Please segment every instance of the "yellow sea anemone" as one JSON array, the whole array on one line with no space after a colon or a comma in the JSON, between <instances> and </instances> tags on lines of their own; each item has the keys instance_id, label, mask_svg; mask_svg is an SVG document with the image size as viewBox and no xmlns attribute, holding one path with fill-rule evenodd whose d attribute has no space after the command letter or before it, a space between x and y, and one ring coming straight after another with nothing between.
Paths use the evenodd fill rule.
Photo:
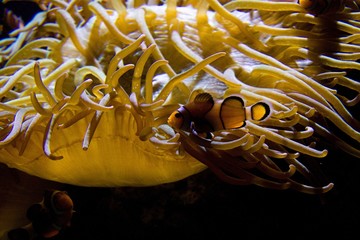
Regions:
<instances>
[{"instance_id":1,"label":"yellow sea anemone","mask_svg":"<svg viewBox=\"0 0 360 240\"><path fill-rule=\"evenodd\" d=\"M360 125L351 112L360 100L360 84L346 75L349 69L359 70L360 13L347 6L330 19L307 13L303 7L293 2L247 0L219 2L215 0L193 1L122 1L50 0L38 2L43 10L24 26L12 32L9 37L0 41L0 53L2 68L0 72L0 161L11 167L45 179L82 186L146 186L175 181L199 172L208 167L222 179L234 184L254 184L268 188L281 189L291 188L308 193L322 193L332 189L332 184L318 186L310 181L313 175L302 162L301 157L324 158L330 149L339 148L359 158ZM246 126L238 129L215 131L211 140L203 138L192 131L176 131L167 125L167 119L173 111L189 101L199 92L207 92L218 98L225 98L232 94L240 94L248 106L261 100L271 104L271 116L264 121L247 121Z\"/></svg>"}]
</instances>

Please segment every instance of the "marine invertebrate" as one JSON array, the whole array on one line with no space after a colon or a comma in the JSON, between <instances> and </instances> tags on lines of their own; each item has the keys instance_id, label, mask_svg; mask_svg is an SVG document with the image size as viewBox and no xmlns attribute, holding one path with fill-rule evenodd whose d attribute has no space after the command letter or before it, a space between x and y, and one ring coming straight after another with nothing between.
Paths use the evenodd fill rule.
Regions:
<instances>
[{"instance_id":1,"label":"marine invertebrate","mask_svg":"<svg viewBox=\"0 0 360 240\"><path fill-rule=\"evenodd\" d=\"M281 189L291 188L308 193L322 193L331 189L332 185L319 186L311 182L311 173L301 161L303 155L321 159L327 155L327 149L317 148L316 143L330 141L348 153L359 157L360 125L349 109L359 103L360 84L346 75L348 69L359 70L358 13L349 8L334 16L333 21L308 14L298 3L262 1L227 1L223 4L216 0L192 1L125 1L105 1L101 3L86 0L58 1L41 2L44 10L25 26L12 32L10 38L1 41L1 61L4 67L0 71L0 120L0 161L28 173L47 179L84 186L128 186L153 185L177 180L198 172L208 167L224 180L234 184L254 184L268 188ZM187 103L193 94L206 91L217 98L224 98L237 93L250 105L263 101L271 103L271 115L264 122L248 121L245 128L215 131L212 139L204 138L191 129L176 131L167 125L167 119L174 110Z\"/></svg>"}]
</instances>

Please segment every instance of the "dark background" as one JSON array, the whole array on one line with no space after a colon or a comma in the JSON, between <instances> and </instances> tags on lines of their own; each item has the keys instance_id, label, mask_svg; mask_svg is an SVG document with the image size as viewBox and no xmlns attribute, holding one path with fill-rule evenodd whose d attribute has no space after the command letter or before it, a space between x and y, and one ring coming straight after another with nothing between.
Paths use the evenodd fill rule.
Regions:
<instances>
[{"instance_id":1,"label":"dark background","mask_svg":"<svg viewBox=\"0 0 360 240\"><path fill-rule=\"evenodd\" d=\"M262 239L268 238L285 239L312 239L317 237L323 239L358 239L360 235L360 173L360 160L339 151L334 151L324 160L314 160L321 163L321 170L328 180L334 183L336 187L328 193L321 195L310 195L296 192L291 190L283 191L270 190L254 186L234 186L221 182L208 170L179 182L154 187L138 188L129 187L119 188L92 188L72 186L68 185L64 187L75 203L75 211L71 227L62 231L55 239L77 240L160 239ZM5 7L22 17L25 22L31 19L32 15L39 10L33 3L9 3ZM2 38L11 30L5 26ZM3 22L4 6L1 3L1 19Z\"/></svg>"},{"instance_id":2,"label":"dark background","mask_svg":"<svg viewBox=\"0 0 360 240\"><path fill-rule=\"evenodd\" d=\"M14 2L9 2L5 4L3 4L1 0L0 3L0 23L3 25L3 29L0 35L1 39L2 39L7 36L7 34L13 30L7 23L5 15L6 15L7 11L11 11L17 16L21 17L22 19L25 23L31 20L34 15L35 14L40 11L40 10L36 4L32 2L20 2L22 1Z\"/></svg>"}]
</instances>

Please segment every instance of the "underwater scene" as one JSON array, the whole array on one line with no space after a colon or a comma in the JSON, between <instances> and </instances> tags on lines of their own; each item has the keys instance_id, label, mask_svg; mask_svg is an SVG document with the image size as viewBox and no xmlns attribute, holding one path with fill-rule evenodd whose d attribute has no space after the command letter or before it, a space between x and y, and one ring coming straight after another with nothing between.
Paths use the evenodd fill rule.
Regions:
<instances>
[{"instance_id":1,"label":"underwater scene","mask_svg":"<svg viewBox=\"0 0 360 240\"><path fill-rule=\"evenodd\" d=\"M360 0L74 0L3 0L0 6L0 240L74 239L209 239L264 239L270 237L281 239L337 238L352 239L360 227L360 175L357 171L360 167Z\"/></svg>"}]
</instances>

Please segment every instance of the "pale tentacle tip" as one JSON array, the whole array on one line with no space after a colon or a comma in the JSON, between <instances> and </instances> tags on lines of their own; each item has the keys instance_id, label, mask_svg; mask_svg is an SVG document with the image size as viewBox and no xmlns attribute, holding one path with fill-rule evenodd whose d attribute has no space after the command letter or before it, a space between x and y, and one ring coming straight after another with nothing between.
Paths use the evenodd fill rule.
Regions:
<instances>
[{"instance_id":1,"label":"pale tentacle tip","mask_svg":"<svg viewBox=\"0 0 360 240\"><path fill-rule=\"evenodd\" d=\"M287 173L289 176L290 177L294 175L296 171L296 166L292 164L289 165L289 171L288 169Z\"/></svg>"},{"instance_id":2,"label":"pale tentacle tip","mask_svg":"<svg viewBox=\"0 0 360 240\"><path fill-rule=\"evenodd\" d=\"M63 156L59 156L51 154L48 154L47 157L52 160L56 160L54 161L59 160L63 159Z\"/></svg>"},{"instance_id":3,"label":"pale tentacle tip","mask_svg":"<svg viewBox=\"0 0 360 240\"><path fill-rule=\"evenodd\" d=\"M319 155L320 158L326 157L328 153L328 151L329 150L325 149L321 151Z\"/></svg>"}]
</instances>

